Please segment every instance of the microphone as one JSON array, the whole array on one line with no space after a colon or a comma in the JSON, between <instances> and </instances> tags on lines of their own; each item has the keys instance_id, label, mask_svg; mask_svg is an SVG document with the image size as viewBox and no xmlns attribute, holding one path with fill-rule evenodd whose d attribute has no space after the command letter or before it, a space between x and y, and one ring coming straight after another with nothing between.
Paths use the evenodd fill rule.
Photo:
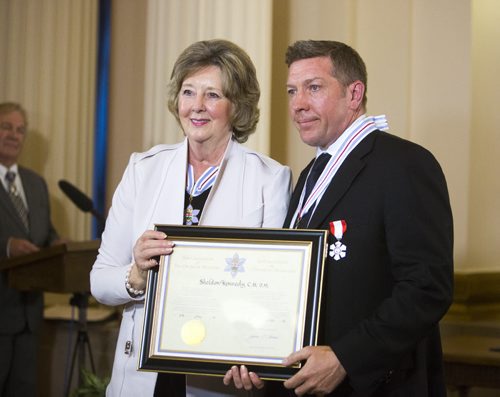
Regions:
<instances>
[{"instance_id":1,"label":"microphone","mask_svg":"<svg viewBox=\"0 0 500 397\"><path fill-rule=\"evenodd\" d=\"M69 181L61 180L58 183L60 188L65 194L78 208L84 212L89 212L99 221L101 225L104 225L105 221L104 217L95 210L93 204L92 200L75 186L68 182Z\"/></svg>"}]
</instances>

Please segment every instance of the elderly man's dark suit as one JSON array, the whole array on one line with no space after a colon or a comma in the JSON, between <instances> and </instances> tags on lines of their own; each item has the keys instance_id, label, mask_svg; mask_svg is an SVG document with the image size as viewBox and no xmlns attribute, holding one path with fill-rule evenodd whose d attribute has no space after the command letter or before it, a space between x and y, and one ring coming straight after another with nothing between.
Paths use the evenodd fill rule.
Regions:
<instances>
[{"instance_id":1,"label":"elderly man's dark suit","mask_svg":"<svg viewBox=\"0 0 500 397\"><path fill-rule=\"evenodd\" d=\"M446 396L442 371L442 356L438 323L447 310L452 301L453 259L453 237L452 218L445 178L438 163L428 151L417 145L380 131L375 131L366 137L347 157L320 201L307 228L329 229L329 221L346 220L347 228L341 241L347 247L346 257L336 260L328 255L326 259L319 345L330 345L347 372L347 378L331 396L392 396L405 397ZM292 197L285 227L288 227L299 200L311 162L301 174ZM330 234L329 244L337 240Z\"/></svg>"},{"instance_id":2,"label":"elderly man's dark suit","mask_svg":"<svg viewBox=\"0 0 500 397\"><path fill-rule=\"evenodd\" d=\"M47 246L58 237L50 219L49 195L45 181L38 175L24 167L18 167L28 205L30 230L26 231L19 216L14 207L5 189L0 184L0 259L6 258L6 249L8 238L14 237L28 240L40 247ZM8 287L8 282L6 272L0 272L0 335L15 335L27 327L32 333L36 334L43 317L43 300L41 292L21 292ZM0 360L0 372L8 363L3 360ZM27 365L33 361L33 357L25 357Z\"/></svg>"}]
</instances>

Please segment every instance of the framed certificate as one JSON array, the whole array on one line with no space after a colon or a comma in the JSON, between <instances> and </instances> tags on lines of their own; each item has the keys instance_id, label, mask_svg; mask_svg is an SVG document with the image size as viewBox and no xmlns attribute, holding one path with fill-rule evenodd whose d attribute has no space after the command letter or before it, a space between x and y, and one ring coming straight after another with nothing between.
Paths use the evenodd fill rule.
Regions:
<instances>
[{"instance_id":1,"label":"framed certificate","mask_svg":"<svg viewBox=\"0 0 500 397\"><path fill-rule=\"evenodd\" d=\"M291 376L300 368L300 364L285 368L281 363L284 358L305 346L316 344L317 337L327 230L268 229L157 225L155 229L165 233L175 245L172 255L160 257L159 266L149 272L146 291L144 324L138 369L150 371L223 376L232 365L245 365L264 379L285 379Z\"/></svg>"}]
</instances>

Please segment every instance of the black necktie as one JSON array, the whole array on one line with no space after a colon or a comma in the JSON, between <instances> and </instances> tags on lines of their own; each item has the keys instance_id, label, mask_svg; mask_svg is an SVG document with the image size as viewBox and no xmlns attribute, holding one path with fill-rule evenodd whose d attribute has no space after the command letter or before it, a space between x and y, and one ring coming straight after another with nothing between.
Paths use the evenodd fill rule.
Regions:
<instances>
[{"instance_id":1,"label":"black necktie","mask_svg":"<svg viewBox=\"0 0 500 397\"><path fill-rule=\"evenodd\" d=\"M305 193L303 201L304 205L312 190L324 169L331 157L331 155L327 153L322 153L319 157L315 159L315 161L307 178L305 188Z\"/></svg>"},{"instance_id":2,"label":"black necktie","mask_svg":"<svg viewBox=\"0 0 500 397\"><path fill-rule=\"evenodd\" d=\"M323 153L318 157L316 158L314 163L307 178L305 186L305 191L304 198L302 202L304 206L312 190L331 157L331 155L327 153ZM306 214L303 214L303 216L299 221L299 226L307 226L308 221L314 207L311 207Z\"/></svg>"},{"instance_id":3,"label":"black necktie","mask_svg":"<svg viewBox=\"0 0 500 397\"><path fill-rule=\"evenodd\" d=\"M14 182L16 176L15 172L8 171L5 176L7 183L8 192L11 200L23 223L27 231L29 228L28 213L27 209L22 200Z\"/></svg>"}]
</instances>

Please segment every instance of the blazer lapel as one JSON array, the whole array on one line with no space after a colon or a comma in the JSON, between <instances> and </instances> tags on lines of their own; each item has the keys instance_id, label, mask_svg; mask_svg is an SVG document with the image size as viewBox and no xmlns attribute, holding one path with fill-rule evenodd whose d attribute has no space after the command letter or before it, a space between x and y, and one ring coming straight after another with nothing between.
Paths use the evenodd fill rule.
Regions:
<instances>
[{"instance_id":1,"label":"blazer lapel","mask_svg":"<svg viewBox=\"0 0 500 397\"><path fill-rule=\"evenodd\" d=\"M18 171L22 181L23 188L25 195L27 204L28 212L28 220L30 231L31 233L32 225L36 223L34 218L31 218L36 216L36 211L33 212L29 209L35 208L35 204L34 199L37 193L34 188L34 184L31 181L31 176L29 173L25 172L23 168L19 166Z\"/></svg>"},{"instance_id":2,"label":"blazer lapel","mask_svg":"<svg viewBox=\"0 0 500 397\"><path fill-rule=\"evenodd\" d=\"M185 185L188 153L187 138L183 143L175 152L172 156L166 156L162 163L155 166L154 171L148 178L153 178L158 184L147 182L145 185L151 190L146 193L153 198L149 211L145 217L151 229L155 223L170 224L178 224L182 225L184 213Z\"/></svg>"},{"instance_id":3,"label":"blazer lapel","mask_svg":"<svg viewBox=\"0 0 500 397\"><path fill-rule=\"evenodd\" d=\"M348 156L333 178L317 206L309 222L309 228L319 228L326 218L332 211L342 197L343 197L365 165L365 161L363 159L373 148L375 137L374 132L365 138Z\"/></svg>"}]
</instances>

